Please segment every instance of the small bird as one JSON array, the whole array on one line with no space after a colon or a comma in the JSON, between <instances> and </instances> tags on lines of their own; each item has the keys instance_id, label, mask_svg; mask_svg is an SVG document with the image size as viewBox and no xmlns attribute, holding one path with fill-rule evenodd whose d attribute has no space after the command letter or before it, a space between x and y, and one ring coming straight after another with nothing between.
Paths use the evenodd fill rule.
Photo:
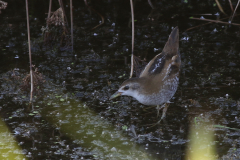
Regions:
<instances>
[{"instance_id":1,"label":"small bird","mask_svg":"<svg viewBox=\"0 0 240 160\"><path fill-rule=\"evenodd\" d=\"M111 96L110 100L117 97L122 95L131 96L138 100L141 103L145 105L157 105L158 114L160 109L164 108L161 119L158 123L164 118L168 107L169 106L165 104L172 98L176 91L178 86L179 80L179 75L181 60L179 49L179 31L177 26L172 31L169 37L167 42L164 47L162 53L157 55L149 62L141 73L139 77L129 79L123 82L118 91ZM160 108L161 104L163 106Z\"/></svg>"}]
</instances>

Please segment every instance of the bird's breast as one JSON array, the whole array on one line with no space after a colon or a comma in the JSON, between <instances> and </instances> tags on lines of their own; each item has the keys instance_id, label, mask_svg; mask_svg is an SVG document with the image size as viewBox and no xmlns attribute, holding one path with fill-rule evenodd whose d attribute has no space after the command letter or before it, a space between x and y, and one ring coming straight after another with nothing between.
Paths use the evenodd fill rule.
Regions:
<instances>
[{"instance_id":1,"label":"bird's breast","mask_svg":"<svg viewBox=\"0 0 240 160\"><path fill-rule=\"evenodd\" d=\"M178 77L174 77L176 78L166 80L164 83L157 84L162 86L158 86L159 88L158 92L152 92L154 93L146 92L140 92L134 96L139 102L145 105L159 105L163 104L167 102L172 98L176 91L178 86L178 81L179 81Z\"/></svg>"}]
</instances>

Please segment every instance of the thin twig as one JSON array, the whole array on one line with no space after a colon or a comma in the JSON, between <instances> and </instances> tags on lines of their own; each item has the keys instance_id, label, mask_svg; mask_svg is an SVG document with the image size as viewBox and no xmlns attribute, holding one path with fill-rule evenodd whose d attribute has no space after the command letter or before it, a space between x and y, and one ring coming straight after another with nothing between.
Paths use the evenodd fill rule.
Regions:
<instances>
[{"instance_id":1,"label":"thin twig","mask_svg":"<svg viewBox=\"0 0 240 160\"><path fill-rule=\"evenodd\" d=\"M96 26L90 30L93 30L104 24L104 17L97 11L91 7L90 8L98 14L101 18L101 23Z\"/></svg>"},{"instance_id":2,"label":"thin twig","mask_svg":"<svg viewBox=\"0 0 240 160\"><path fill-rule=\"evenodd\" d=\"M151 1L152 0L148 0L148 2L151 8L154 9L155 9Z\"/></svg>"},{"instance_id":3,"label":"thin twig","mask_svg":"<svg viewBox=\"0 0 240 160\"><path fill-rule=\"evenodd\" d=\"M98 14L101 18L101 23L91 29L92 30L93 30L100 26L104 24L104 17L97 11L90 6L88 5L87 0L84 0L86 6L91 10L92 10Z\"/></svg>"},{"instance_id":4,"label":"thin twig","mask_svg":"<svg viewBox=\"0 0 240 160\"><path fill-rule=\"evenodd\" d=\"M49 0L49 5L48 18L49 20L51 13L52 1L53 0ZM47 22L47 26L48 28L48 24Z\"/></svg>"},{"instance_id":5,"label":"thin twig","mask_svg":"<svg viewBox=\"0 0 240 160\"><path fill-rule=\"evenodd\" d=\"M216 3L219 9L223 14L227 15L224 11L221 5L218 0L215 0Z\"/></svg>"},{"instance_id":6,"label":"thin twig","mask_svg":"<svg viewBox=\"0 0 240 160\"><path fill-rule=\"evenodd\" d=\"M213 22L209 22L204 24L199 25L189 28L183 32L185 32L191 30L195 28L203 26L208 24L215 23ZM228 19L230 17L228 17L220 19L221 20ZM238 14L234 16L239 16L240 14ZM191 19L191 18L190 17L190 19Z\"/></svg>"},{"instance_id":7,"label":"thin twig","mask_svg":"<svg viewBox=\"0 0 240 160\"><path fill-rule=\"evenodd\" d=\"M27 23L28 37L28 42L29 54L30 68L31 83L30 99L30 103L32 103L33 88L33 79L32 66L31 51L30 35L29 18L28 5L28 0L26 0L26 9Z\"/></svg>"},{"instance_id":8,"label":"thin twig","mask_svg":"<svg viewBox=\"0 0 240 160\"><path fill-rule=\"evenodd\" d=\"M72 0L70 0L70 8L71 22L71 37L72 49L72 53L73 51L73 17L72 4Z\"/></svg>"},{"instance_id":9,"label":"thin twig","mask_svg":"<svg viewBox=\"0 0 240 160\"><path fill-rule=\"evenodd\" d=\"M62 0L58 0L59 2L59 4L62 9L66 22L67 26L69 26L68 23L67 17L66 14L64 7L63 2Z\"/></svg>"},{"instance_id":10,"label":"thin twig","mask_svg":"<svg viewBox=\"0 0 240 160\"><path fill-rule=\"evenodd\" d=\"M229 0L229 4L231 8L232 12L234 11L231 0Z\"/></svg>"},{"instance_id":11,"label":"thin twig","mask_svg":"<svg viewBox=\"0 0 240 160\"><path fill-rule=\"evenodd\" d=\"M206 19L196 18L191 18L189 19L199 20L212 22L216 23L229 24L230 23L217 20ZM235 25L240 26L240 24L235 23L231 23L233 25Z\"/></svg>"},{"instance_id":12,"label":"thin twig","mask_svg":"<svg viewBox=\"0 0 240 160\"><path fill-rule=\"evenodd\" d=\"M131 13L132 25L132 48L131 61L131 65L130 78L132 78L134 65L133 61L134 57L134 13L132 0L130 0L131 9Z\"/></svg>"},{"instance_id":13,"label":"thin twig","mask_svg":"<svg viewBox=\"0 0 240 160\"><path fill-rule=\"evenodd\" d=\"M231 23L234 17L236 11L239 5L240 0L238 0L237 6L236 6L233 14L230 20L231 25L233 23Z\"/></svg>"},{"instance_id":14,"label":"thin twig","mask_svg":"<svg viewBox=\"0 0 240 160\"><path fill-rule=\"evenodd\" d=\"M214 15L210 13L208 14L191 14L193 15L197 15L208 16L212 16Z\"/></svg>"}]
</instances>

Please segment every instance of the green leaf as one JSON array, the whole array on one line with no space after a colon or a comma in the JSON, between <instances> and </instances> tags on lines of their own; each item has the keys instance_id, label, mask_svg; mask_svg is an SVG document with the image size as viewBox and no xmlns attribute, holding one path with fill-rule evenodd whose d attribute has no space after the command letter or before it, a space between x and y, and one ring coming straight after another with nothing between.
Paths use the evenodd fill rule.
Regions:
<instances>
[{"instance_id":1,"label":"green leaf","mask_svg":"<svg viewBox=\"0 0 240 160\"><path fill-rule=\"evenodd\" d=\"M122 127L123 130L127 130L129 128L125 125L123 126Z\"/></svg>"}]
</instances>

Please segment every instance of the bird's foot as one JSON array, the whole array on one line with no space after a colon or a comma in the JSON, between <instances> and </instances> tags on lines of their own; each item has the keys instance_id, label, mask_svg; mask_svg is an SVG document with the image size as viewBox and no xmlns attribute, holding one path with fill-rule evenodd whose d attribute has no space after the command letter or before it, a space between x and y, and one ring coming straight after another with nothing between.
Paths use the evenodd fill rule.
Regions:
<instances>
[{"instance_id":1,"label":"bird's foot","mask_svg":"<svg viewBox=\"0 0 240 160\"><path fill-rule=\"evenodd\" d=\"M153 124L152 124L147 125L151 127L148 128L151 128L159 124L160 124L161 120L162 120L166 117L166 113L169 105L171 105L169 103L165 103L165 104L161 106L161 107L158 111L158 116L159 114L159 110L163 108L163 110L161 118L159 121ZM160 106L157 106L157 110L159 107Z\"/></svg>"},{"instance_id":2,"label":"bird's foot","mask_svg":"<svg viewBox=\"0 0 240 160\"><path fill-rule=\"evenodd\" d=\"M157 110L157 117L159 117L159 111L166 106L165 105L164 103L161 107L160 107L158 104L156 108Z\"/></svg>"},{"instance_id":3,"label":"bird's foot","mask_svg":"<svg viewBox=\"0 0 240 160\"><path fill-rule=\"evenodd\" d=\"M169 103L165 103L167 104L164 104L164 107L161 118L157 123L158 125L161 121L161 120L165 118L166 117L166 113L169 105Z\"/></svg>"}]
</instances>

